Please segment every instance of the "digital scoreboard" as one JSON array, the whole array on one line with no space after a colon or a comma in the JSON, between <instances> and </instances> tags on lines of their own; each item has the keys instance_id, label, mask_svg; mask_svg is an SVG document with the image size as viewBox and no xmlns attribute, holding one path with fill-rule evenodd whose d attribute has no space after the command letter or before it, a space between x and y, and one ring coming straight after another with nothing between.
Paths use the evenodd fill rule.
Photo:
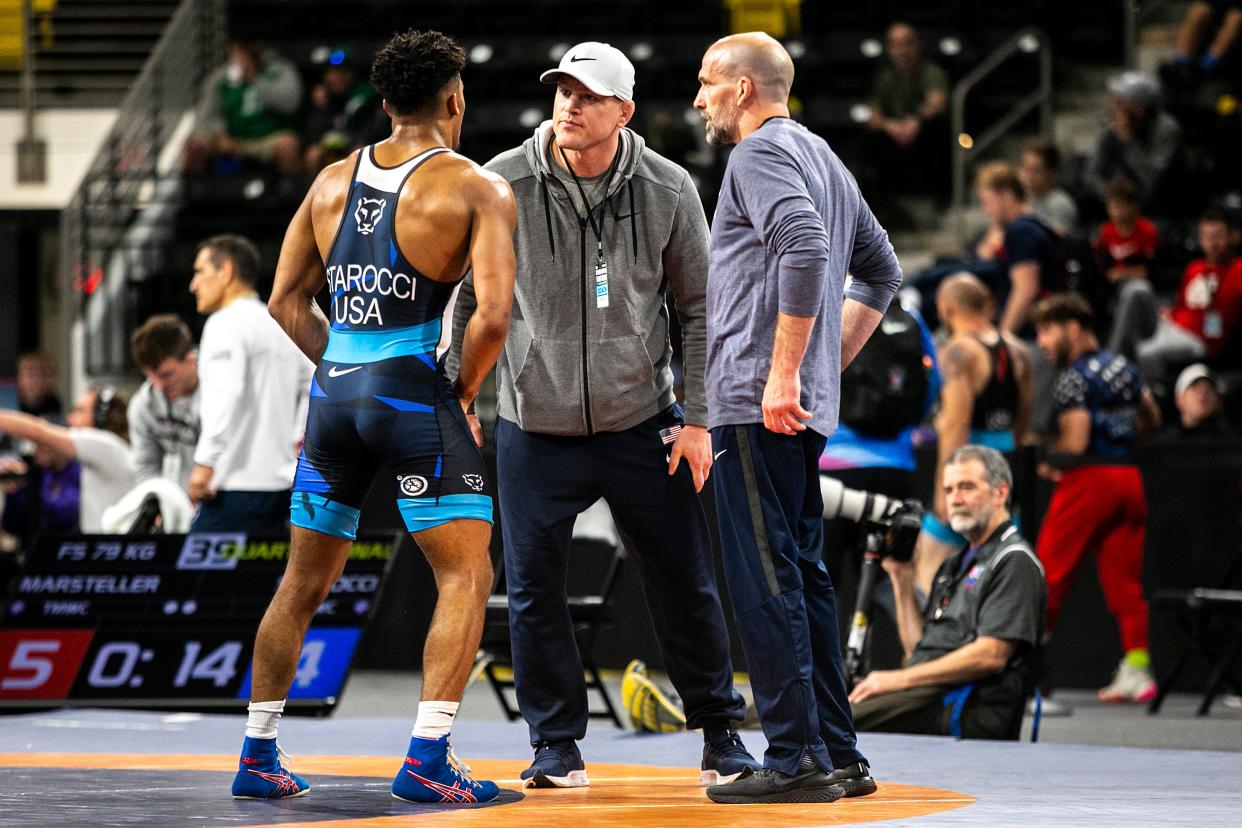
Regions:
<instances>
[{"instance_id":1,"label":"digital scoreboard","mask_svg":"<svg viewBox=\"0 0 1242 828\"><path fill-rule=\"evenodd\" d=\"M289 540L230 534L47 537L39 539L12 585L0 621L0 708L72 704L190 709L234 706L250 696L250 665L256 628L281 579L289 552ZM363 633L372 616L400 535L358 537L342 574L319 609L305 638L288 707L329 711L336 703Z\"/></svg>"}]
</instances>

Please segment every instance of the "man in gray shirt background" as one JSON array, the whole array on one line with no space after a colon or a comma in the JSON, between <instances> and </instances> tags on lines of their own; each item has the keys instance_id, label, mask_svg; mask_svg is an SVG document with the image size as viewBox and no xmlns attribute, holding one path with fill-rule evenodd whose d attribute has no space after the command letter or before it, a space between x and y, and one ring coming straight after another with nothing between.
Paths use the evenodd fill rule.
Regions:
<instances>
[{"instance_id":1,"label":"man in gray shirt background","mask_svg":"<svg viewBox=\"0 0 1242 828\"><path fill-rule=\"evenodd\" d=\"M188 492L188 480L194 465L193 457L200 433L198 368L197 355L189 328L181 319L171 314L154 315L132 333L130 343L132 360L146 379L130 401L127 411L131 449L138 482L154 477L166 477Z\"/></svg>"},{"instance_id":2,"label":"man in gray shirt background","mask_svg":"<svg viewBox=\"0 0 1242 828\"><path fill-rule=\"evenodd\" d=\"M863 200L857 184L825 142L789 118L788 99L795 68L785 48L765 34L753 33L722 38L704 55L695 105L704 116L709 143L736 146L728 163L712 227L708 295L708 361L706 387L715 461L713 476L725 572L761 724L769 744L762 771L708 789L709 798L723 803L830 802L844 795L864 796L876 790L865 758L858 752L845 684L832 585L822 559L822 499L819 492L818 458L837 423L841 372L867 341L900 283L901 274L887 235ZM847 269L854 282L845 290Z\"/></svg>"}]
</instances>

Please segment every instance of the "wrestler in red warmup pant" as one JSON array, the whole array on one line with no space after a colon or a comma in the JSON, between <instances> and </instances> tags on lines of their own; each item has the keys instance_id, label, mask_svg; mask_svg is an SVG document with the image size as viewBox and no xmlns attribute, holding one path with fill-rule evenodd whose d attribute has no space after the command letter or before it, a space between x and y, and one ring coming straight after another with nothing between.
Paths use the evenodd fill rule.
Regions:
<instances>
[{"instance_id":1,"label":"wrestler in red warmup pant","mask_svg":"<svg viewBox=\"0 0 1242 828\"><path fill-rule=\"evenodd\" d=\"M1140 471L1132 466L1089 466L1066 471L1056 486L1040 531L1036 552L1045 568L1048 594L1048 630L1054 629L1061 603L1084 555L1091 550L1096 550L1099 578L1108 607L1118 621L1124 652L1148 648L1148 609L1141 582L1147 508Z\"/></svg>"}]
</instances>

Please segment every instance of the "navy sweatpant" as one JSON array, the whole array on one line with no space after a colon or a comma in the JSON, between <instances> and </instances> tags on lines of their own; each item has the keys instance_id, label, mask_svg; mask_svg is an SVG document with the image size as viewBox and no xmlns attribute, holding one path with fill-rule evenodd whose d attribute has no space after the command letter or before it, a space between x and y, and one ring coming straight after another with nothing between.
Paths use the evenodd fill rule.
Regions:
<instances>
[{"instance_id":1,"label":"navy sweatpant","mask_svg":"<svg viewBox=\"0 0 1242 828\"><path fill-rule=\"evenodd\" d=\"M713 452L717 457L712 471L726 580L747 662L757 710L768 745L764 765L786 774L794 773L805 751L825 771L864 760L857 748L846 688L832 584L822 559L822 499L819 487L818 460L827 439L809 429L796 436L775 435L760 423L712 428Z\"/></svg>"},{"instance_id":2,"label":"navy sweatpant","mask_svg":"<svg viewBox=\"0 0 1242 828\"><path fill-rule=\"evenodd\" d=\"M622 538L635 557L666 670L685 707L689 729L714 719L742 720L746 703L734 689L730 646L712 566L709 532L688 467L684 462L673 477L667 474L667 450L657 432L678 417L671 409L625 431L578 437L560 437L525 432L505 419L497 419L495 437L515 683L518 706L529 726L531 742L584 738L587 729L588 705L581 661L572 630L565 589L572 529L576 516L601 497L608 503Z\"/></svg>"}]
</instances>

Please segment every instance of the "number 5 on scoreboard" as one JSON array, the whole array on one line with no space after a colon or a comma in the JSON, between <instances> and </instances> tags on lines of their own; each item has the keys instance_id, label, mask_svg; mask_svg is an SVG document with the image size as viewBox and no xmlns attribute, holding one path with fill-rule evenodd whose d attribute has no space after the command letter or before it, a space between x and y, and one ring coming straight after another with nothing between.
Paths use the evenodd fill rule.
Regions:
<instances>
[{"instance_id":1,"label":"number 5 on scoreboard","mask_svg":"<svg viewBox=\"0 0 1242 828\"><path fill-rule=\"evenodd\" d=\"M89 630L9 630L0 632L0 699L62 699L67 696L89 646L93 633Z\"/></svg>"}]
</instances>

